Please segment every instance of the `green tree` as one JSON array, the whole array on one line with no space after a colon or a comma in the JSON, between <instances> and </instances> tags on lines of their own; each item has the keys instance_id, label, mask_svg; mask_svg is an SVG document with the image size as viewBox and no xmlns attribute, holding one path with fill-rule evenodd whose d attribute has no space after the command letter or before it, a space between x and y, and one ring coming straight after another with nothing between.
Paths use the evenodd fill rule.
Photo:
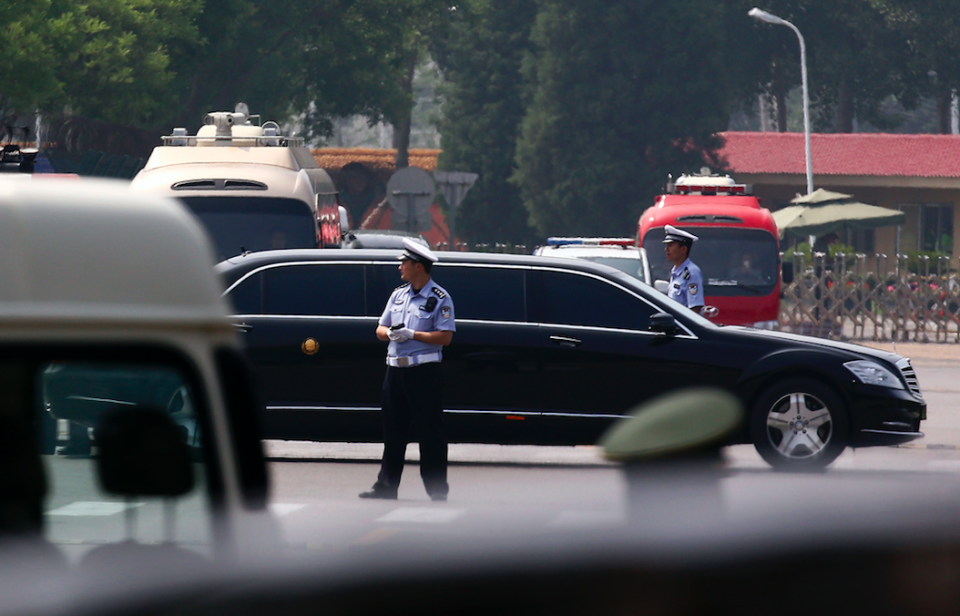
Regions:
<instances>
[{"instance_id":1,"label":"green tree","mask_svg":"<svg viewBox=\"0 0 960 616\"><path fill-rule=\"evenodd\" d=\"M751 108L759 94L773 103L778 132L787 132L787 101L790 89L801 81L801 77L798 41L793 33L785 28L758 23L746 14L756 4L755 0L726 0L723 4L725 8L726 49L730 59L726 64L725 73L730 79L736 96L745 108ZM770 0L762 4L763 9L789 20L793 9L794 0Z\"/></svg>"},{"instance_id":2,"label":"green tree","mask_svg":"<svg viewBox=\"0 0 960 616\"><path fill-rule=\"evenodd\" d=\"M0 6L4 27L0 40L9 51L0 61L0 106L7 110L55 112L66 109L66 115L87 118L107 131L110 123L167 131L174 125L197 127L206 111L232 108L241 100L264 117L281 120L298 115L309 136L329 134L332 118L352 114L366 115L373 123L385 117L393 119L411 110L410 94L402 88L400 76L407 67L405 51L411 32L444 14L449 6L442 0L279 0L76 0L12 0Z\"/></svg>"},{"instance_id":3,"label":"green tree","mask_svg":"<svg viewBox=\"0 0 960 616\"><path fill-rule=\"evenodd\" d=\"M854 132L854 120L868 122L881 129L892 129L899 123L899 118L885 114L881 103L894 95L906 108L915 108L919 101L908 65L909 52L908 43L903 31L891 25L876 2L860 0L835 0L829 3L801 2L797 25L807 38L811 99L816 111L814 120L818 130L845 133Z\"/></svg>"},{"instance_id":4,"label":"green tree","mask_svg":"<svg viewBox=\"0 0 960 616\"><path fill-rule=\"evenodd\" d=\"M893 96L906 108L915 108L919 101L917 79L909 64L909 42L904 30L888 19L880 2L873 0L836 0L832 2L818 2L811 0L769 0L762 8L794 24L803 35L806 46L813 129L822 132L853 132L855 121L866 122L883 129L893 129L901 119L886 112L883 103ZM767 66L757 74L777 104L779 130L786 130L788 90L801 84L799 46L796 35L788 28L749 20L753 22L753 36L766 58ZM747 5L741 4L737 11L746 13Z\"/></svg>"},{"instance_id":5,"label":"green tree","mask_svg":"<svg viewBox=\"0 0 960 616\"><path fill-rule=\"evenodd\" d=\"M62 85L56 77L55 67L57 63L50 42L50 29L46 19L46 13L50 4L49 0L10 0L0 3L0 45L4 51L0 56L0 109L5 117L11 110L31 111L61 97Z\"/></svg>"},{"instance_id":6,"label":"green tree","mask_svg":"<svg viewBox=\"0 0 960 616\"><path fill-rule=\"evenodd\" d=\"M4 105L22 112L49 111L67 106L73 112L109 121L145 124L160 118L176 100L170 89L176 75L170 70L170 49L195 44L198 35L192 22L199 9L199 0L86 0L82 3L69 0L40 0L33 2L15 1L3 4L0 13L5 27L0 37L6 51L0 61L0 80Z\"/></svg>"},{"instance_id":7,"label":"green tree","mask_svg":"<svg viewBox=\"0 0 960 616\"><path fill-rule=\"evenodd\" d=\"M178 102L174 86L176 75L171 68L171 50L194 46L198 43L198 32L193 22L201 7L200 0L85 0L81 3L68 0L53 0L48 14L52 47L57 59L57 76L63 88L63 101L75 114L111 122L141 126L151 126L169 115Z\"/></svg>"},{"instance_id":8,"label":"green tree","mask_svg":"<svg viewBox=\"0 0 960 616\"><path fill-rule=\"evenodd\" d=\"M537 230L544 234L626 235L635 231L638 216L662 188L668 173L695 170L711 159L720 142L715 134L724 128L731 109L729 83L724 77L727 60L724 46L723 7L712 2L663 3L652 0L604 0L588 5L572 0L542 0L532 36L538 50L529 59L527 75L533 89L517 150L518 167L514 177Z\"/></svg>"},{"instance_id":9,"label":"green tree","mask_svg":"<svg viewBox=\"0 0 960 616\"><path fill-rule=\"evenodd\" d=\"M529 36L536 14L536 0L492 0L473 11L461 9L451 14L451 26L447 36L434 39L433 54L444 75L442 118L440 124L442 152L438 163L441 169L475 172L480 176L458 209L457 226L460 236L472 242L508 242L518 244L531 244L535 236L517 186L508 181L516 169L515 158L516 144L524 112L522 66L524 55L532 49Z\"/></svg>"},{"instance_id":10,"label":"green tree","mask_svg":"<svg viewBox=\"0 0 960 616\"><path fill-rule=\"evenodd\" d=\"M905 81L912 97L926 96L935 99L937 108L938 133L951 133L951 104L953 96L960 88L960 18L957 14L957 3L952 0L874 0L883 13L890 28L902 33L906 42L902 55L908 60L909 79Z\"/></svg>"},{"instance_id":11,"label":"green tree","mask_svg":"<svg viewBox=\"0 0 960 616\"><path fill-rule=\"evenodd\" d=\"M309 136L330 134L334 117L364 114L372 123L384 118L393 118L411 107L410 93L403 91L401 76L408 66L405 50L412 31L431 15L446 10L446 4L438 0L283 0L279 3L260 0L207 0L198 23L203 42L200 48L178 59L177 68L184 90L177 124L194 124L210 109L232 109L237 101L246 101L252 110L272 119L300 115Z\"/></svg>"}]
</instances>

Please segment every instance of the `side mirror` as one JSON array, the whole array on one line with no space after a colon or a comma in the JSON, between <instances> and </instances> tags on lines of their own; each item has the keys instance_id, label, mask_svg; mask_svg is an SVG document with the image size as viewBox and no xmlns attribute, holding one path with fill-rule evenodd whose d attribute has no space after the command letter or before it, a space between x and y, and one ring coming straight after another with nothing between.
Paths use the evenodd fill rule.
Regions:
<instances>
[{"instance_id":1,"label":"side mirror","mask_svg":"<svg viewBox=\"0 0 960 616\"><path fill-rule=\"evenodd\" d=\"M675 334L678 330L674 316L668 313L661 312L651 315L649 323L648 330L658 333L662 333L669 336Z\"/></svg>"},{"instance_id":2,"label":"side mirror","mask_svg":"<svg viewBox=\"0 0 960 616\"><path fill-rule=\"evenodd\" d=\"M783 284L789 284L793 282L794 278L794 270L792 261L786 261L781 264L782 276L782 280Z\"/></svg>"},{"instance_id":3,"label":"side mirror","mask_svg":"<svg viewBox=\"0 0 960 616\"><path fill-rule=\"evenodd\" d=\"M174 497L189 493L194 488L194 474L189 450L179 429L167 412L155 407L134 407L105 412L100 418L94 434L99 450L96 460L99 480L105 492L124 497L143 496Z\"/></svg>"},{"instance_id":4,"label":"side mirror","mask_svg":"<svg viewBox=\"0 0 960 616\"><path fill-rule=\"evenodd\" d=\"M654 288L658 291L664 294L668 294L669 286L669 282L664 280L654 280Z\"/></svg>"},{"instance_id":5,"label":"side mirror","mask_svg":"<svg viewBox=\"0 0 960 616\"><path fill-rule=\"evenodd\" d=\"M346 234L350 229L348 213L345 207L341 205L342 206L338 206L341 233Z\"/></svg>"}]
</instances>

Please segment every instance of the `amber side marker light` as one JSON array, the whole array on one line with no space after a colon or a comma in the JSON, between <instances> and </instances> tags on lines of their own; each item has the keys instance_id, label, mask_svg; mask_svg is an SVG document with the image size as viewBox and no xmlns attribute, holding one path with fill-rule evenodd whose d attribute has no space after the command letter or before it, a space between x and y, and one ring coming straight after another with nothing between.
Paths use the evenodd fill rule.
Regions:
<instances>
[{"instance_id":1,"label":"amber side marker light","mask_svg":"<svg viewBox=\"0 0 960 616\"><path fill-rule=\"evenodd\" d=\"M508 415L507 414L506 419L511 420L525 420L525 417L521 416L512 415Z\"/></svg>"}]
</instances>

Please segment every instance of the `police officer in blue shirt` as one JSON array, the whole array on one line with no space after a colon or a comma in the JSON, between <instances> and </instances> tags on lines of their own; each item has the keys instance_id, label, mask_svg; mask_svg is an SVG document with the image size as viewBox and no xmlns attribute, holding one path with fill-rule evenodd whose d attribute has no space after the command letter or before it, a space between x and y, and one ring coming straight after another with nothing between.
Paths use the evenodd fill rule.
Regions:
<instances>
[{"instance_id":1,"label":"police officer in blue shirt","mask_svg":"<svg viewBox=\"0 0 960 616\"><path fill-rule=\"evenodd\" d=\"M453 301L447 292L431 280L431 265L439 259L430 249L406 238L399 271L405 283L393 292L379 321L376 334L380 340L389 342L386 361L387 365L382 394L382 408L384 448L379 476L371 490L360 494L360 498L396 499L404 465L406 447L416 429L420 450L420 473L427 492L433 501L445 501L449 490L447 480L447 443L442 423L442 377L440 365L443 347L450 344L455 329Z\"/></svg>"},{"instance_id":2,"label":"police officer in blue shirt","mask_svg":"<svg viewBox=\"0 0 960 616\"><path fill-rule=\"evenodd\" d=\"M698 238L693 234L666 224L664 244L667 260L673 263L671 273L668 297L675 300L693 310L699 314L704 306L702 274L700 268L689 259L689 255L692 245Z\"/></svg>"}]
</instances>

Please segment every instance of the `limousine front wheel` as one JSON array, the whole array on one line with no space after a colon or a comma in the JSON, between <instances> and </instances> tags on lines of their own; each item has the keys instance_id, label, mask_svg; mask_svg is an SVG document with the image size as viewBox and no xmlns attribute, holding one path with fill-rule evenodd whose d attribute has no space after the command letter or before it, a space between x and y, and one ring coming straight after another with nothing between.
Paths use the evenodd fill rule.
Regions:
<instances>
[{"instance_id":1,"label":"limousine front wheel","mask_svg":"<svg viewBox=\"0 0 960 616\"><path fill-rule=\"evenodd\" d=\"M848 430L846 409L842 401L831 389L812 379L793 379L770 387L758 400L751 418L751 433L755 447L762 457L774 467L786 470L811 470L825 467L838 457L846 447Z\"/></svg>"}]
</instances>

